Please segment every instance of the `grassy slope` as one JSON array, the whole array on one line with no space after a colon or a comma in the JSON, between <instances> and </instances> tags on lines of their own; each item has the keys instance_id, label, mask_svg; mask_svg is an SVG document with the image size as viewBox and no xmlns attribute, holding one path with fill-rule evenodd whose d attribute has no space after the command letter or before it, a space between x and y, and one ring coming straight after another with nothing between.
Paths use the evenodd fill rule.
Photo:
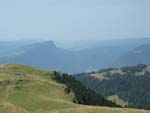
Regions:
<instances>
[{"instance_id":1,"label":"grassy slope","mask_svg":"<svg viewBox=\"0 0 150 113\"><path fill-rule=\"evenodd\" d=\"M73 103L72 102L73 95L71 96L65 94L64 89L65 86L63 84L59 84L52 80L51 79L51 75L54 73L50 71L45 71L36 69L22 65L0 65L0 113L52 113L150 113L150 111L137 110L125 109L120 109L101 107L95 107L78 105Z\"/></svg>"}]
</instances>

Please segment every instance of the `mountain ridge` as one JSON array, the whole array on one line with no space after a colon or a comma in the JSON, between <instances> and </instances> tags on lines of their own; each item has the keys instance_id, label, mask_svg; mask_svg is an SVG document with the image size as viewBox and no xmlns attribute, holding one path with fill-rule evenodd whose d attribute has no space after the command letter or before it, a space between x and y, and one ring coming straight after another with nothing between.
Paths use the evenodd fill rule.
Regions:
<instances>
[{"instance_id":1,"label":"mountain ridge","mask_svg":"<svg viewBox=\"0 0 150 113\"><path fill-rule=\"evenodd\" d=\"M121 66L119 65L125 66L129 66L141 64L150 64L150 58L149 60L150 56L150 44L146 44L142 45L132 50L131 50L128 52L122 55L115 63L117 66Z\"/></svg>"},{"instance_id":2,"label":"mountain ridge","mask_svg":"<svg viewBox=\"0 0 150 113\"><path fill-rule=\"evenodd\" d=\"M106 40L104 44L103 43L98 41L96 46L89 48L78 50L60 48L52 41L39 42L27 44L28 43L24 44L26 45L19 43L19 45L15 45L15 43L9 46L3 46L1 45L3 49L0 50L0 63L11 63L24 64L34 66L39 68L56 70L71 73L78 73L82 72L95 71L103 68L116 67L124 66L126 63L127 67L128 65L141 64L146 64L146 62L150 62L148 58L145 58L146 55L148 57L149 51L144 54L139 58L142 58L139 60L138 56L131 56L131 61L128 61L128 59L126 59L126 55L132 53L131 51L134 51L135 48L139 47L143 44L145 45L147 44L149 39L133 39L132 38L131 43L130 40L126 40L123 42L124 40L120 40L116 42L115 43L115 39L113 42L109 41L108 45ZM132 63L132 62L137 59L136 63ZM126 44L130 41L129 45ZM145 60L145 61L141 60L141 59L146 59ZM85 45L88 46L89 44ZM129 58L130 60L130 55Z\"/></svg>"}]
</instances>

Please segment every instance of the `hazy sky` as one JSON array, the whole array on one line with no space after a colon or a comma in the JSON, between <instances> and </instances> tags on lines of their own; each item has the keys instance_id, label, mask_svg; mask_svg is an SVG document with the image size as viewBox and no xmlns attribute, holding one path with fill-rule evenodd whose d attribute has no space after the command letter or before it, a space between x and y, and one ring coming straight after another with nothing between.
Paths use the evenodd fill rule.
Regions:
<instances>
[{"instance_id":1,"label":"hazy sky","mask_svg":"<svg viewBox=\"0 0 150 113\"><path fill-rule=\"evenodd\" d=\"M43 38L53 40L62 40L67 39L71 40L78 39L104 39L117 38L140 37L150 37L150 0L0 0L0 40L10 40L28 38Z\"/></svg>"}]
</instances>

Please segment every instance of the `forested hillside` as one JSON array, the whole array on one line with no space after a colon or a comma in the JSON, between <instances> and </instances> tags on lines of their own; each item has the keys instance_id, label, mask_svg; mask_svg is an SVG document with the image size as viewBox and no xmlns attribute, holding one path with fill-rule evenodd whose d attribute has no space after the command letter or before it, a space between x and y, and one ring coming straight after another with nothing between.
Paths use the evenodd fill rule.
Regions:
<instances>
[{"instance_id":1,"label":"forested hillside","mask_svg":"<svg viewBox=\"0 0 150 113\"><path fill-rule=\"evenodd\" d=\"M107 98L125 107L139 108L144 109L150 109L150 66L146 65L136 65L138 66L127 67L123 67L119 69L112 68L99 71L100 72L84 73L76 75L76 79L80 80L82 83L82 84L91 89L92 89L101 94Z\"/></svg>"},{"instance_id":2,"label":"forested hillside","mask_svg":"<svg viewBox=\"0 0 150 113\"><path fill-rule=\"evenodd\" d=\"M98 94L90 89L88 89L82 85L79 81L77 81L74 77L70 76L69 75L64 73L65 74L60 74L56 72L55 72L53 77L51 78L54 80L55 80L60 83L66 84L67 88L66 86L65 91L67 94L74 93L75 97L73 100L73 102L80 104L87 105L105 106L114 107L121 107L117 105L113 102L107 100L99 94Z\"/></svg>"}]
</instances>

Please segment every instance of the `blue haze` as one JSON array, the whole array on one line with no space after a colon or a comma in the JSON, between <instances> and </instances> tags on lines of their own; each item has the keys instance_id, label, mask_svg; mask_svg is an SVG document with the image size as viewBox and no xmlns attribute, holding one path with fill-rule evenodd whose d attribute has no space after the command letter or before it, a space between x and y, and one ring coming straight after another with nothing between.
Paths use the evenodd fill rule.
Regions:
<instances>
[{"instance_id":1,"label":"blue haze","mask_svg":"<svg viewBox=\"0 0 150 113\"><path fill-rule=\"evenodd\" d=\"M137 37L150 37L150 0L0 0L0 40L9 40L28 39L33 38L37 39L38 38L52 40L72 40L79 39L83 40L100 39L105 39Z\"/></svg>"}]
</instances>

